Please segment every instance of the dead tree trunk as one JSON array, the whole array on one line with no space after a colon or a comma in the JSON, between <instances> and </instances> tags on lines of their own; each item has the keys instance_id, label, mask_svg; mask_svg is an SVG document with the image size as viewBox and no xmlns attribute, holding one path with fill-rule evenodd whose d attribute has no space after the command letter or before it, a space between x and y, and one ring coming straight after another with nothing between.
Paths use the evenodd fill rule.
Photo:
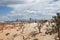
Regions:
<instances>
[{"instance_id":1,"label":"dead tree trunk","mask_svg":"<svg viewBox=\"0 0 60 40\"><path fill-rule=\"evenodd\" d=\"M37 25L39 33L41 33L41 24L39 22L38 25Z\"/></svg>"}]
</instances>

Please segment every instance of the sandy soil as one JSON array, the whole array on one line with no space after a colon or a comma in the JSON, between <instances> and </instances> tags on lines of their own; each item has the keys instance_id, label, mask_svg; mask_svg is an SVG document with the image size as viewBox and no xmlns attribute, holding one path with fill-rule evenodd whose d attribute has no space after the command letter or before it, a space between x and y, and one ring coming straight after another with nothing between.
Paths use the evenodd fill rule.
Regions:
<instances>
[{"instance_id":1,"label":"sandy soil","mask_svg":"<svg viewBox=\"0 0 60 40\"><path fill-rule=\"evenodd\" d=\"M19 27L14 28L12 29L8 29L1 31L0 32L0 40L22 40L26 39L27 37L27 40L32 40L36 39L41 40L55 40L54 37L56 36L53 36L57 34L51 35L46 35L42 33L38 34L34 37L29 36L29 32L30 33L34 31L38 31L37 32L39 31L33 28L37 25L33 23L28 25L24 28L24 32L22 33L21 34L22 30L23 29L19 29ZM35 26L34 27L34 25L35 25ZM43 32L44 32L44 31L43 30ZM44 35L46 36L43 36ZM23 39L23 38L24 38L25 39Z\"/></svg>"}]
</instances>

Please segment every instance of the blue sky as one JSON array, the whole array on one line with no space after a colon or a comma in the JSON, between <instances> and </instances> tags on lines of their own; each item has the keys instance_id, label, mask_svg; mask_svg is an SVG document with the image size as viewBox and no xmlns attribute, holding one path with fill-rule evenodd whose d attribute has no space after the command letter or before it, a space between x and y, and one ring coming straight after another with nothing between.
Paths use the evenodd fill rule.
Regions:
<instances>
[{"instance_id":1,"label":"blue sky","mask_svg":"<svg viewBox=\"0 0 60 40\"><path fill-rule=\"evenodd\" d=\"M14 10L12 8L5 6L0 5L0 16L7 15L10 11Z\"/></svg>"},{"instance_id":2,"label":"blue sky","mask_svg":"<svg viewBox=\"0 0 60 40\"><path fill-rule=\"evenodd\" d=\"M60 7L59 3L60 5L60 0L0 0L0 21L5 21L16 20L17 18L20 19L27 19L31 18L36 19L51 19L53 15L54 17L58 11L59 13L60 11Z\"/></svg>"}]
</instances>

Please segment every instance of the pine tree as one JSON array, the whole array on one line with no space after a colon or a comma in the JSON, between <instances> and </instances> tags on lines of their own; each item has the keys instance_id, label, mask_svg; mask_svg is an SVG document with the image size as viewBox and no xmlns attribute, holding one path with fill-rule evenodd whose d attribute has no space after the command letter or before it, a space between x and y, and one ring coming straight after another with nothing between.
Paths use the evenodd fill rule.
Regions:
<instances>
[{"instance_id":1,"label":"pine tree","mask_svg":"<svg viewBox=\"0 0 60 40\"><path fill-rule=\"evenodd\" d=\"M29 22L31 23L32 22L32 18L29 18Z\"/></svg>"},{"instance_id":2,"label":"pine tree","mask_svg":"<svg viewBox=\"0 0 60 40\"><path fill-rule=\"evenodd\" d=\"M20 20L16 19L16 23L17 22Z\"/></svg>"}]
</instances>

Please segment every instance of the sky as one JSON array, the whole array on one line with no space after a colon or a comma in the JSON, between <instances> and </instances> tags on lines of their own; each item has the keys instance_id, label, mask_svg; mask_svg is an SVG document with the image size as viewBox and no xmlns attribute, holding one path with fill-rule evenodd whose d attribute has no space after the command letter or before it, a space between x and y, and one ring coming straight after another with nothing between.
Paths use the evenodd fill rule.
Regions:
<instances>
[{"instance_id":1,"label":"sky","mask_svg":"<svg viewBox=\"0 0 60 40\"><path fill-rule=\"evenodd\" d=\"M10 21L18 19L30 19L28 18L37 19L51 19L53 15L54 17L56 14L56 13L60 12L60 0L0 0L0 21Z\"/></svg>"}]
</instances>

